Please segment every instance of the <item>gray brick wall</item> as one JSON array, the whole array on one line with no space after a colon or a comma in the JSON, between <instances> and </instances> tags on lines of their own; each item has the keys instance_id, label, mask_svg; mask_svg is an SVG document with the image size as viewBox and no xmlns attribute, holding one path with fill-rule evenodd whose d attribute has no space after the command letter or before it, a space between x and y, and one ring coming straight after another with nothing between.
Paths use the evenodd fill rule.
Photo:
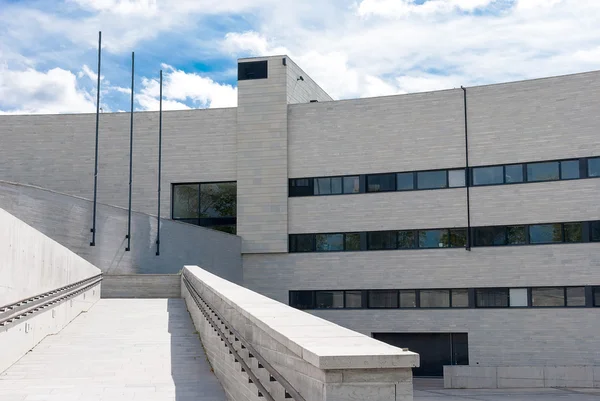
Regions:
<instances>
[{"instance_id":1,"label":"gray brick wall","mask_svg":"<svg viewBox=\"0 0 600 401\"><path fill-rule=\"evenodd\" d=\"M102 281L101 298L181 298L181 275L177 274L143 274L145 275L136 274L134 275L104 275Z\"/></svg>"}]
</instances>

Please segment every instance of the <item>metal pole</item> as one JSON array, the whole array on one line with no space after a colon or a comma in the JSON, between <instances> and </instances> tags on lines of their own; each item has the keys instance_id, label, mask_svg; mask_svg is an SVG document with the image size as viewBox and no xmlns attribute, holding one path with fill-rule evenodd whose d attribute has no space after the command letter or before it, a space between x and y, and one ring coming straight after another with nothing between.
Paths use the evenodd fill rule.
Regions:
<instances>
[{"instance_id":1,"label":"metal pole","mask_svg":"<svg viewBox=\"0 0 600 401\"><path fill-rule=\"evenodd\" d=\"M93 215L93 226L91 230L92 234L92 241L90 242L90 246L95 246L96 230L96 220L97 198L97 187L98 165L98 153L99 131L99 120L100 98L101 64L101 30L99 33L98 57L97 96L96 126L95 145L95 158L94 181Z\"/></svg>"},{"instance_id":2,"label":"metal pole","mask_svg":"<svg viewBox=\"0 0 600 401\"><path fill-rule=\"evenodd\" d=\"M132 52L132 72L131 93L130 134L130 153L129 176L129 196L128 219L128 225L127 244L126 251L130 251L131 243L131 215L132 193L132 163L133 141L134 110L134 52Z\"/></svg>"},{"instance_id":3,"label":"metal pole","mask_svg":"<svg viewBox=\"0 0 600 401\"><path fill-rule=\"evenodd\" d=\"M468 138L468 123L467 100L467 89L461 85L461 89L463 90L464 106L464 113L465 135L465 161L466 167L465 171L467 210L467 243L466 250L471 252L472 241L471 230L470 207L470 193L471 177L469 165Z\"/></svg>"},{"instance_id":4,"label":"metal pole","mask_svg":"<svg viewBox=\"0 0 600 401\"><path fill-rule=\"evenodd\" d=\"M156 243L157 247L156 254L158 257L160 254L160 232L161 192L161 173L162 151L162 103L163 97L162 93L163 87L163 72L164 71L160 70L160 95L159 118L159 143L158 166L158 197L157 230L157 238Z\"/></svg>"}]
</instances>

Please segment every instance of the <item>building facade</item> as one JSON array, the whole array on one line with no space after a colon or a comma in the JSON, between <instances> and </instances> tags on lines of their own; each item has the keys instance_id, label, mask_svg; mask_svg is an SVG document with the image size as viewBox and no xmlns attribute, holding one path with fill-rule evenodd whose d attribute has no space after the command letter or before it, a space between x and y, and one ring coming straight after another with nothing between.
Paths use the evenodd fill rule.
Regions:
<instances>
[{"instance_id":1,"label":"building facade","mask_svg":"<svg viewBox=\"0 0 600 401\"><path fill-rule=\"evenodd\" d=\"M286 56L238 60L238 108L163 112L163 133L161 214L172 219L236 234L242 239L243 285L350 328L421 353L421 366L415 375L441 375L445 364L454 368L521 368L522 377L534 376L540 367L583 368L600 375L600 278L600 72L414 94L335 101ZM95 115L2 116L1 119L0 180L33 185L88 199L92 198ZM129 115L104 113L100 117L98 200L104 204L128 207ZM152 215L157 214L158 152L158 112L135 113L132 210Z\"/></svg>"}]
</instances>

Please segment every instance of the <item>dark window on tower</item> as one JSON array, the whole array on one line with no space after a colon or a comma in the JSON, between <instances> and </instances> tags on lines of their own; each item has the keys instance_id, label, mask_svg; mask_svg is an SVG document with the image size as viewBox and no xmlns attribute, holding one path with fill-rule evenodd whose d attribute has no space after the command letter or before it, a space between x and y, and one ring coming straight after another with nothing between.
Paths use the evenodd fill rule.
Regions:
<instances>
[{"instance_id":1,"label":"dark window on tower","mask_svg":"<svg viewBox=\"0 0 600 401\"><path fill-rule=\"evenodd\" d=\"M507 288L503 288L499 289L476 289L476 307L481 308L508 307L509 291Z\"/></svg>"},{"instance_id":2,"label":"dark window on tower","mask_svg":"<svg viewBox=\"0 0 600 401\"><path fill-rule=\"evenodd\" d=\"M267 67L268 65L266 60L263 61L245 62L238 63L238 81L244 80L265 79L267 78Z\"/></svg>"}]
</instances>

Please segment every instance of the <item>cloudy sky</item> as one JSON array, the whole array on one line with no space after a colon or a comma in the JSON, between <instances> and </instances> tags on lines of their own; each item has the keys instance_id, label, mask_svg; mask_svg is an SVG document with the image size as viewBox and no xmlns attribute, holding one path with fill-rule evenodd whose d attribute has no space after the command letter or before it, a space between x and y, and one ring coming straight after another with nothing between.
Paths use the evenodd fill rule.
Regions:
<instances>
[{"instance_id":1,"label":"cloudy sky","mask_svg":"<svg viewBox=\"0 0 600 401\"><path fill-rule=\"evenodd\" d=\"M158 71L163 68L165 76L165 109L223 107L236 106L236 58L257 55L287 54L335 98L353 98L442 89L571 73L600 69L600 0L230 0L0 0L0 114L95 112L98 30L103 32L103 55L101 103L104 112L129 111L131 52L136 52L136 110L154 110L158 108Z\"/></svg>"}]
</instances>

